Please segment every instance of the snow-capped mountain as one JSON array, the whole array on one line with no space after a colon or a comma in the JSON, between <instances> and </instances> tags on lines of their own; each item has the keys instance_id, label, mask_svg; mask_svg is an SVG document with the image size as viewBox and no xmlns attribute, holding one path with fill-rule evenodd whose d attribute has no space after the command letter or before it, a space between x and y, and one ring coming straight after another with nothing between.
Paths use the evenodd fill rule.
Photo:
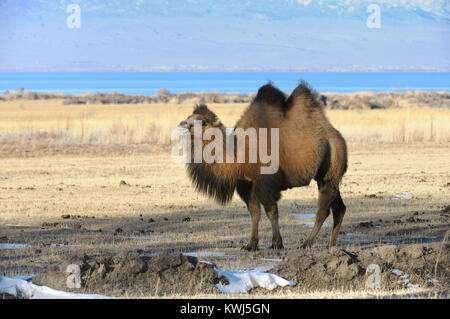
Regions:
<instances>
[{"instance_id":1,"label":"snow-capped mountain","mask_svg":"<svg viewBox=\"0 0 450 319\"><path fill-rule=\"evenodd\" d=\"M242 70L403 70L450 70L450 1L444 0L265 0L67 0L1 0L0 5L0 70ZM70 4L79 4L81 28L69 29L65 22L71 13L66 10ZM378 19L374 25L370 19Z\"/></svg>"}]
</instances>

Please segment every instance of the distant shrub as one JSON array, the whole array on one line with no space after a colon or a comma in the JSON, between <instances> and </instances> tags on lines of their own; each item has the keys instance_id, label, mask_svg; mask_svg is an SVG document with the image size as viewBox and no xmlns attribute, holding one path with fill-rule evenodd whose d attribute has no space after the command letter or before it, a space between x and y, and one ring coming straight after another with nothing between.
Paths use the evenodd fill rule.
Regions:
<instances>
[{"instance_id":1,"label":"distant shrub","mask_svg":"<svg viewBox=\"0 0 450 319\"><path fill-rule=\"evenodd\" d=\"M62 99L64 105L77 104L138 104L149 103L193 104L204 103L208 104L215 103L250 103L255 96L255 93L246 94L234 93L220 93L219 91L209 92L192 92L170 93L168 89L164 88L159 89L154 95L148 96L139 94L135 95L123 94L115 92L108 93L100 92L93 93L87 92L80 95L66 95L61 92L53 93L24 91L23 87L19 87L12 93L8 91L1 97L0 101L27 100L37 100ZM382 92L378 93L361 91L354 93L326 93L319 95L319 99L322 105L328 109L356 110L373 109L389 109L413 106L427 106L437 108L450 108L450 92L446 91L442 92L429 92L417 91L395 92Z\"/></svg>"}]
</instances>

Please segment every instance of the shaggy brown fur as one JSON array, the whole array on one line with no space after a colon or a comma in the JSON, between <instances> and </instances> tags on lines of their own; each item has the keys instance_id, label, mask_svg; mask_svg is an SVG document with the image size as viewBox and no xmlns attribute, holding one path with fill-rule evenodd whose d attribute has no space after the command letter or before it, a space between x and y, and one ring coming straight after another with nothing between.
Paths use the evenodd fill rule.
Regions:
<instances>
[{"instance_id":1,"label":"shaggy brown fur","mask_svg":"<svg viewBox=\"0 0 450 319\"><path fill-rule=\"evenodd\" d=\"M306 83L302 82L287 99L281 91L269 84L260 88L254 100L237 123L235 128L268 128L279 128L279 170L274 174L260 174L261 163L248 163L248 141L246 145L246 163L210 163L190 163L187 167L189 175L197 190L205 193L223 204L230 201L235 190L246 204L250 213L252 222L252 230L250 242L245 248L249 250L256 250L258 245L258 224L260 217L260 204L264 207L266 214L271 221L273 233L272 248L277 249L283 248L282 239L279 231L277 202L280 198L280 192L289 188L309 185L312 179L317 181L319 191L318 206L314 227L302 247L310 247L323 223L332 210L334 223L329 247L334 247L346 209L339 192L339 184L347 168L347 151L345 142L342 136L327 120L316 93L312 91ZM192 131L192 120L201 120L203 129L212 127L221 129L225 137L225 128L214 113L205 105L195 107L193 114L180 124ZM210 141L203 141L203 148ZM270 135L268 144L270 147Z\"/></svg>"}]
</instances>

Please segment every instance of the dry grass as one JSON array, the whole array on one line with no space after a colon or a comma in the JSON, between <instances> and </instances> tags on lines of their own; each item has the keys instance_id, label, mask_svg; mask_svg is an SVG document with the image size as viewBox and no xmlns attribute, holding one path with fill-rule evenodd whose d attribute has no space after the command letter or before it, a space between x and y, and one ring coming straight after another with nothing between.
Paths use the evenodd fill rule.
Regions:
<instances>
[{"instance_id":1,"label":"dry grass","mask_svg":"<svg viewBox=\"0 0 450 319\"><path fill-rule=\"evenodd\" d=\"M160 104L114 105L78 105L64 106L57 100L51 101L15 101L0 103L0 143L14 144L18 147L25 145L38 144L65 145L140 145L147 144L170 145L171 130L192 111L192 105ZM348 142L403 143L446 143L450 142L450 110L433 108L408 108L401 109L373 110L327 110L327 115L334 126L340 130ZM246 104L211 104L210 106L228 127L232 127L247 106Z\"/></svg>"},{"instance_id":2,"label":"dry grass","mask_svg":"<svg viewBox=\"0 0 450 319\"><path fill-rule=\"evenodd\" d=\"M416 108L377 110L329 110L327 113L330 120L341 132L348 141L363 142L402 143L416 143L429 142L446 143L450 142L450 109L422 108Z\"/></svg>"}]
</instances>

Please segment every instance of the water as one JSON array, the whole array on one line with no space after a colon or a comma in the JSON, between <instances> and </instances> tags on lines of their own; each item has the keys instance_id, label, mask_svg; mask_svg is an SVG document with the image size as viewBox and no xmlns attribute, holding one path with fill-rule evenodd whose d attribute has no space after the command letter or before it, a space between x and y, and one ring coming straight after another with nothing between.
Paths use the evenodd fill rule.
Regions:
<instances>
[{"instance_id":1,"label":"water","mask_svg":"<svg viewBox=\"0 0 450 319\"><path fill-rule=\"evenodd\" d=\"M7 90L12 91L19 87L36 92L62 92L66 94L81 94L87 92L114 92L129 94L153 95L159 88L167 88L171 93L188 92L212 92L217 90L222 93L249 93L256 92L259 87L270 81L285 92L291 92L298 84L301 79L308 81L319 92L392 91L418 90L429 91L437 91L450 90L450 73L398 72L394 73L370 72L340 72L336 73L318 72L0 72L0 94Z\"/></svg>"}]
</instances>

